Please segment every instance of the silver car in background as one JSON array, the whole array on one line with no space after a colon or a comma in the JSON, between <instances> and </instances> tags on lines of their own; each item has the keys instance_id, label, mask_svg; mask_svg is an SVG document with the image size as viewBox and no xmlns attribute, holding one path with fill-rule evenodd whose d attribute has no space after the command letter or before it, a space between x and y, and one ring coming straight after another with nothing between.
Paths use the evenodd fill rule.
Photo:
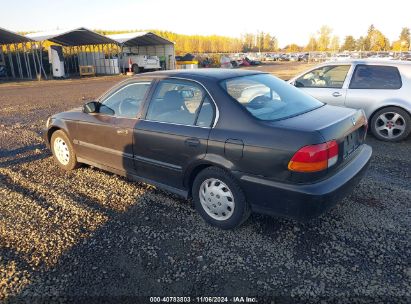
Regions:
<instances>
[{"instance_id":1,"label":"silver car in background","mask_svg":"<svg viewBox=\"0 0 411 304\"><path fill-rule=\"evenodd\" d=\"M381 140L388 141L399 141L407 138L411 131L411 62L375 59L354 60L349 60L323 63L291 79L289 83L297 87L321 101L331 105L350 107L364 110L369 121L369 127L374 136Z\"/></svg>"}]
</instances>

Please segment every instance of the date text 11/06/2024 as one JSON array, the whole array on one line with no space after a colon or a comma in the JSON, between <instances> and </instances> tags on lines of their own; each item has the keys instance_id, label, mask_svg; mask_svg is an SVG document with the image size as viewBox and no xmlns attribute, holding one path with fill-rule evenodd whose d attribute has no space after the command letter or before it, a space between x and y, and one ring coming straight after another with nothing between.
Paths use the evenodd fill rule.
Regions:
<instances>
[{"instance_id":1,"label":"date text 11/06/2024","mask_svg":"<svg viewBox=\"0 0 411 304\"><path fill-rule=\"evenodd\" d=\"M150 297L150 302L153 303L256 303L258 302L257 298L253 297L248 297L236 296L234 297Z\"/></svg>"}]
</instances>

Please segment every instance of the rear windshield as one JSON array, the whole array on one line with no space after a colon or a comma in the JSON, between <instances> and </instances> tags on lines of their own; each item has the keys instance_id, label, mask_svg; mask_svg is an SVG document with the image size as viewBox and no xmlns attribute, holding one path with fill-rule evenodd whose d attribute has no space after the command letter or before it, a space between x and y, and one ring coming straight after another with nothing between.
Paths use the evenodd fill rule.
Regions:
<instances>
[{"instance_id":1,"label":"rear windshield","mask_svg":"<svg viewBox=\"0 0 411 304\"><path fill-rule=\"evenodd\" d=\"M236 100L242 105L255 117L261 120L265 120L269 121L283 119L301 114L317 108L323 105L323 103L304 93L286 82L268 74L259 74L228 79L221 82L221 84L228 94Z\"/></svg>"}]
</instances>

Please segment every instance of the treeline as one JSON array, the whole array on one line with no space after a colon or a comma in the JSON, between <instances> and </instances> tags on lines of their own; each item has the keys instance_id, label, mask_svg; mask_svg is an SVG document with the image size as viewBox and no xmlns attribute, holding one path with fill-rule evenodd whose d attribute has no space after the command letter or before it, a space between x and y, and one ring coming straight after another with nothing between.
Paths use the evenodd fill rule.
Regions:
<instances>
[{"instance_id":1,"label":"treeline","mask_svg":"<svg viewBox=\"0 0 411 304\"><path fill-rule=\"evenodd\" d=\"M341 44L338 36L332 34L332 29L327 25L321 27L318 32L310 37L308 44L304 47L293 44L288 46L283 50L290 51L349 51L376 51L374 52L383 51L408 51L410 48L410 28L403 27L401 31L398 39L390 43L389 39L379 30L373 25L370 26L366 34L366 35L355 38L351 34L345 37Z\"/></svg>"},{"instance_id":2,"label":"treeline","mask_svg":"<svg viewBox=\"0 0 411 304\"><path fill-rule=\"evenodd\" d=\"M287 52L314 51L330 51L334 52L341 51L406 51L410 49L410 29L405 27L401 31L398 39L391 43L385 35L373 25L370 26L366 34L357 38L351 35L345 37L343 41L336 35L333 34L333 29L325 25L320 28L316 34L310 36L307 46L300 46L296 44L291 44L279 50L278 41L276 37L268 33L260 32L256 34L252 33L243 34L240 38L235 38L216 35L207 36L197 35L184 35L168 31L150 30L150 31L176 43L176 54L195 53L223 53L246 52L274 52L278 51ZM123 33L131 31L110 31L98 30L96 31L104 35Z\"/></svg>"},{"instance_id":3,"label":"treeline","mask_svg":"<svg viewBox=\"0 0 411 304\"><path fill-rule=\"evenodd\" d=\"M246 52L252 51L255 52L261 51L262 52L272 52L278 50L278 42L276 38L268 33L260 32L256 34L250 33L243 34L241 38L237 38L215 35L204 36L200 35L186 35L174 33L175 32L156 30L148 30L175 43L176 43L176 54L195 53L223 53ZM96 30L96 32L105 35L125 33L131 31L114 31Z\"/></svg>"}]
</instances>

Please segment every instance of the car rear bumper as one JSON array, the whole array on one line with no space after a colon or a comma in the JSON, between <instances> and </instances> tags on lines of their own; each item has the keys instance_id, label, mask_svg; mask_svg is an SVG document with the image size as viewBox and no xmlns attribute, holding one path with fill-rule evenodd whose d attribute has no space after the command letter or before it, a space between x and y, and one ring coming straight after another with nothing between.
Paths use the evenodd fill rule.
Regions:
<instances>
[{"instance_id":1,"label":"car rear bumper","mask_svg":"<svg viewBox=\"0 0 411 304\"><path fill-rule=\"evenodd\" d=\"M237 171L236 175L239 180L253 211L260 213L289 217L300 220L307 220L317 216L328 210L338 203L343 198L352 191L353 187L356 186L363 176L369 164L372 153L372 148L364 144L358 154L344 167L329 178L313 184L289 184L281 183L259 177L241 174Z\"/></svg>"}]
</instances>

